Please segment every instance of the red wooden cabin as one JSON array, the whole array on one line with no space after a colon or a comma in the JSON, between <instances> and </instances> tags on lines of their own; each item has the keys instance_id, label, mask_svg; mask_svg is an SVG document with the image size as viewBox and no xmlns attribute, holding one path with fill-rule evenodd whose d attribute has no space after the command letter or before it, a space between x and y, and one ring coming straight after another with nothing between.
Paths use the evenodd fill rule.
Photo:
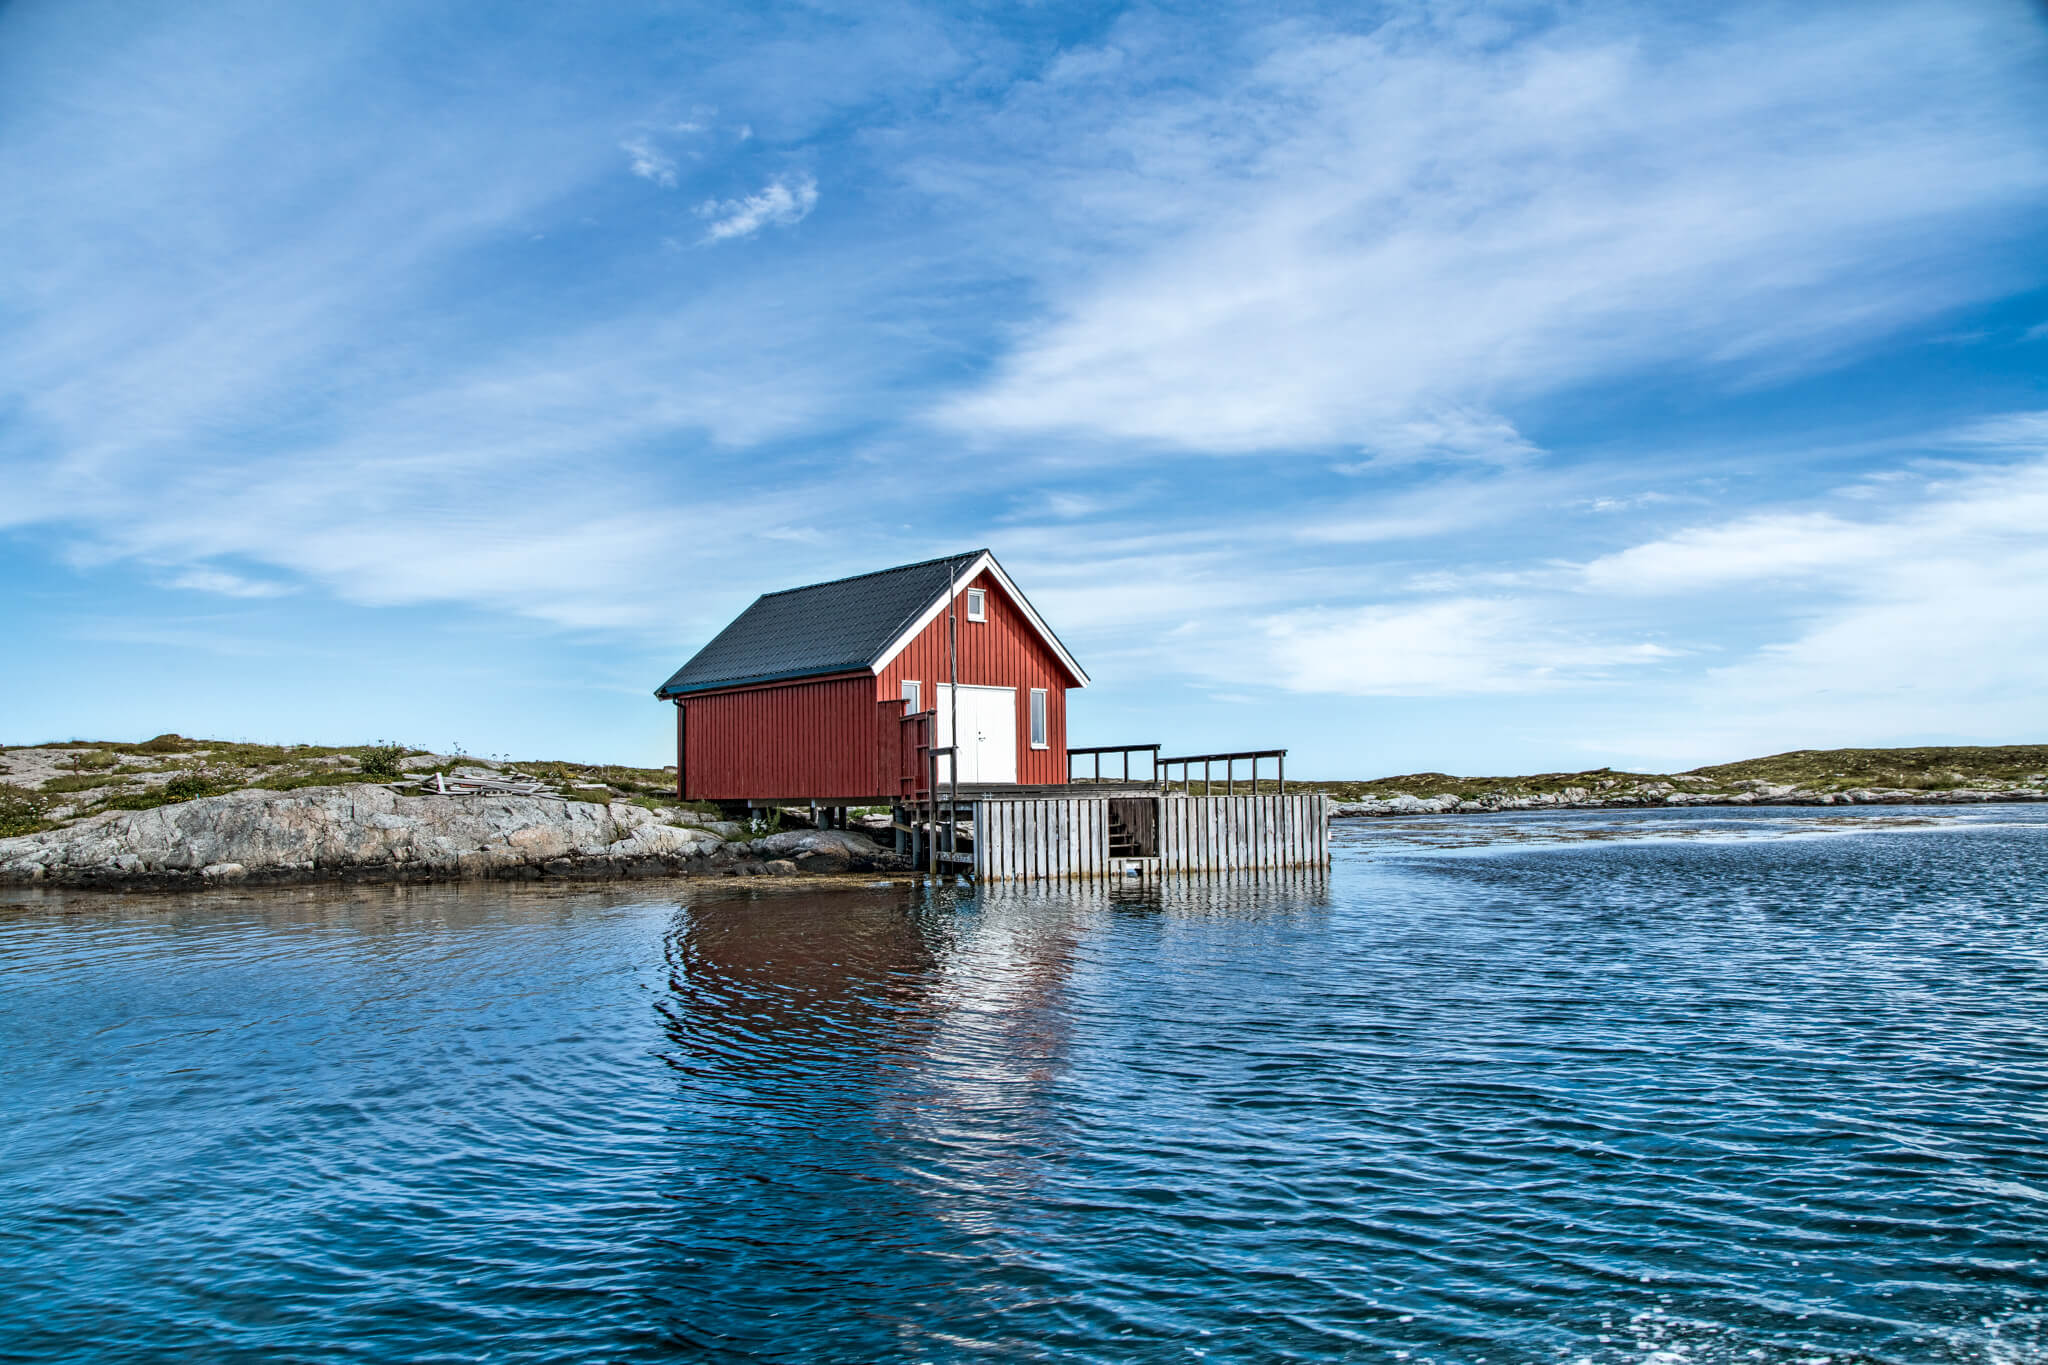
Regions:
<instances>
[{"instance_id":1,"label":"red wooden cabin","mask_svg":"<svg viewBox=\"0 0 2048 1365\"><path fill-rule=\"evenodd\" d=\"M885 804L921 797L929 784L924 747L950 745L956 681L961 785L1064 784L1068 779L1064 694L1089 682L1086 674L987 549L763 595L656 691L677 705L679 793L686 799L847 805ZM940 781L951 776L940 757Z\"/></svg>"}]
</instances>

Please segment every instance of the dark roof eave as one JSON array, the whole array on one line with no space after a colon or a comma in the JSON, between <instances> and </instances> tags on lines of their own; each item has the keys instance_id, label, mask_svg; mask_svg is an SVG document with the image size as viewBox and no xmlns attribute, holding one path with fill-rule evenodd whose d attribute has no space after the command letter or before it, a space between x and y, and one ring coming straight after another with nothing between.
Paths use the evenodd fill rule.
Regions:
<instances>
[{"instance_id":1,"label":"dark roof eave","mask_svg":"<svg viewBox=\"0 0 2048 1365\"><path fill-rule=\"evenodd\" d=\"M780 682L841 677L872 671L864 660L824 669L807 669L791 672L750 676L697 683L679 687L667 684L655 691L657 699L673 699L690 695L731 690Z\"/></svg>"}]
</instances>

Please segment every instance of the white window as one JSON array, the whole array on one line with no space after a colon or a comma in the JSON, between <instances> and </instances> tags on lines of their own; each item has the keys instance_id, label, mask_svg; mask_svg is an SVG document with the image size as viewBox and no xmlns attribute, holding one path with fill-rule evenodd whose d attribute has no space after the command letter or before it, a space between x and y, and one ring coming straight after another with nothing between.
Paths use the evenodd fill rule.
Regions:
<instances>
[{"instance_id":1,"label":"white window","mask_svg":"<svg viewBox=\"0 0 2048 1365\"><path fill-rule=\"evenodd\" d=\"M916 680L904 680L902 684L902 696L906 703L906 714L917 714L922 710L921 703L921 683Z\"/></svg>"},{"instance_id":2,"label":"white window","mask_svg":"<svg viewBox=\"0 0 2048 1365\"><path fill-rule=\"evenodd\" d=\"M1034 688L1030 692L1030 746L1035 749L1048 748L1047 690Z\"/></svg>"},{"instance_id":3,"label":"white window","mask_svg":"<svg viewBox=\"0 0 2048 1365\"><path fill-rule=\"evenodd\" d=\"M969 589L967 593L967 620L981 622L986 620L985 607L985 589Z\"/></svg>"}]
</instances>

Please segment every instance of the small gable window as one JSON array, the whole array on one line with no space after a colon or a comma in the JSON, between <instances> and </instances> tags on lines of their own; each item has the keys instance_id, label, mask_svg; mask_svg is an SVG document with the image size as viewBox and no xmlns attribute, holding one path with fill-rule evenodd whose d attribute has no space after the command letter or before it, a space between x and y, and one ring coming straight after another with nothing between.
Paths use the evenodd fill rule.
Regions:
<instances>
[{"instance_id":1,"label":"small gable window","mask_svg":"<svg viewBox=\"0 0 2048 1365\"><path fill-rule=\"evenodd\" d=\"M921 703L921 683L916 680L904 680L902 684L902 696L906 703L906 714L917 714L922 710Z\"/></svg>"},{"instance_id":2,"label":"small gable window","mask_svg":"<svg viewBox=\"0 0 2048 1365\"><path fill-rule=\"evenodd\" d=\"M985 605L986 593L984 589L969 589L967 593L967 620L980 622L986 620Z\"/></svg>"},{"instance_id":3,"label":"small gable window","mask_svg":"<svg viewBox=\"0 0 2048 1365\"><path fill-rule=\"evenodd\" d=\"M1047 689L1030 689L1030 746L1035 749L1049 748L1047 736Z\"/></svg>"}]
</instances>

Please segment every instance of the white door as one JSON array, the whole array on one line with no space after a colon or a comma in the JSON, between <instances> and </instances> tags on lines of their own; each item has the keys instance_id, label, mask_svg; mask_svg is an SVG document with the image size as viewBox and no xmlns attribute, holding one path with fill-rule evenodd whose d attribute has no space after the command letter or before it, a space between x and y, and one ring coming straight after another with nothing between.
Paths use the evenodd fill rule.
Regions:
<instances>
[{"instance_id":1,"label":"white door","mask_svg":"<svg viewBox=\"0 0 2048 1365\"><path fill-rule=\"evenodd\" d=\"M964 783L1015 783L1017 779L1016 689L962 685L958 690L960 780ZM935 687L937 743L942 748L952 743L950 689L942 683ZM939 777L942 783L951 779L947 759L939 759Z\"/></svg>"},{"instance_id":2,"label":"white door","mask_svg":"<svg viewBox=\"0 0 2048 1365\"><path fill-rule=\"evenodd\" d=\"M960 729L972 739L978 781L985 783L1016 783L1018 774L1017 731L1017 694L1015 688L962 688L963 702L971 691L978 694L973 703L973 728L971 729L964 709Z\"/></svg>"}]
</instances>

